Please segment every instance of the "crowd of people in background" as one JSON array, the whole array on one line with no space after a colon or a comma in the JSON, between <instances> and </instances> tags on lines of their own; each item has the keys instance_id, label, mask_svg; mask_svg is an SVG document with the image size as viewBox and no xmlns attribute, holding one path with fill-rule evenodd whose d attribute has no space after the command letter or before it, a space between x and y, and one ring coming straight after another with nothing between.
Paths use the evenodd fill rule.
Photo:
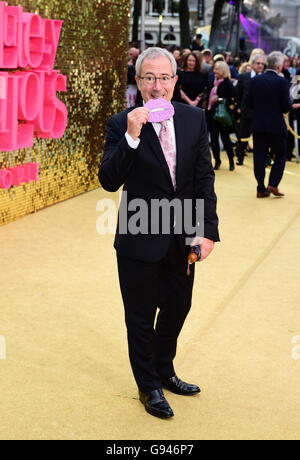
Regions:
<instances>
[{"instance_id":1,"label":"crowd of people in background","mask_svg":"<svg viewBox=\"0 0 300 460\"><path fill-rule=\"evenodd\" d=\"M229 170L234 171L235 165L242 166L244 162L244 158L253 149L249 142L253 129L253 108L249 102L248 95L251 81L253 77L264 74L268 67L268 57L262 49L254 48L247 60L242 60L227 51L214 55L210 49L204 48L201 37L197 35L190 48L173 47L169 49L177 63L177 71L178 79L174 93L173 100L201 108L205 111L212 153L214 160L214 169L218 170L221 166L220 148L226 151L229 162ZM288 57L279 52L282 56L283 64L280 69L279 75L288 82L290 94L289 121L290 126L294 126L294 120L300 126L300 90L298 95L298 88L300 89L300 56ZM131 107L141 101L135 79L135 62L140 52L137 47L131 46L129 50L128 70L127 107ZM295 134L289 131L286 146L286 159L290 161L294 158ZM269 148L266 160L266 165L273 165L274 161L273 152ZM228 118L228 123L220 122L219 111L226 111ZM236 163L233 162L236 155Z\"/></svg>"}]
</instances>

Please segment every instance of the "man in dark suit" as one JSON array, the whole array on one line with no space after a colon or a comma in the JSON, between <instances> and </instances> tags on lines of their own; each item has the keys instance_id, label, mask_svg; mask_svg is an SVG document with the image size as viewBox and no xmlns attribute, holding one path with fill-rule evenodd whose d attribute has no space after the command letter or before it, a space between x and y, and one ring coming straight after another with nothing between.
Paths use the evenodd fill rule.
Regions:
<instances>
[{"instance_id":1,"label":"man in dark suit","mask_svg":"<svg viewBox=\"0 0 300 460\"><path fill-rule=\"evenodd\" d=\"M241 116L240 117L239 138L235 152L237 157L237 165L243 165L244 158L246 149L248 144L248 139L252 133L252 110L246 105L246 101L250 85L251 79L260 74L264 72L265 67L266 59L265 55L257 54L252 57L251 63L252 71L244 73L239 76L238 81L236 88L236 98L239 108Z\"/></svg>"},{"instance_id":2,"label":"man in dark suit","mask_svg":"<svg viewBox=\"0 0 300 460\"><path fill-rule=\"evenodd\" d=\"M286 79L278 75L282 70L284 59L283 54L275 51L267 56L267 71L262 75L257 76L251 80L249 91L246 104L253 112L253 130L254 152L254 172L258 184L257 189L257 197L262 198L267 197L272 193L276 196L284 196L279 192L278 187L283 175L286 160L287 148L287 130L283 115L289 111L291 107L291 103L289 95L289 86ZM269 177L269 184L267 188L265 186L265 171L266 159L270 148L275 158Z\"/></svg>"},{"instance_id":3,"label":"man in dark suit","mask_svg":"<svg viewBox=\"0 0 300 460\"><path fill-rule=\"evenodd\" d=\"M199 393L199 387L182 381L176 375L173 364L179 334L190 309L194 276L194 264L190 268L190 275L187 274L187 259L191 245L201 243L201 261L208 256L219 239L214 186L214 175L208 143L205 119L202 110L179 103L173 103L175 114L161 123L149 123L150 110L143 106L121 112L108 121L104 156L99 172L99 179L104 189L114 192L124 185L120 207L117 232L114 245L117 253L120 286L124 304L131 366L139 391L140 400L151 415L166 418L173 416L173 412L163 394L162 385L177 394L192 395ZM158 48L149 48L138 59L136 66L136 80L144 102L160 98L171 101L177 79L175 58L165 50ZM170 207L175 201L184 207L184 212L171 212L167 230L162 228L166 222L157 222L153 204L156 200ZM200 223L196 222L191 232L186 231L186 219L198 219L195 211L200 199L204 202L204 232L201 238L197 237L187 245L186 236L195 237L195 229ZM133 212L138 204L145 211L136 218ZM133 229L132 222L139 220L140 230ZM188 203L192 203L192 213L186 212ZM163 209L161 219L166 221ZM154 327L157 308L159 313ZM154 222L156 231L152 228Z\"/></svg>"}]
</instances>

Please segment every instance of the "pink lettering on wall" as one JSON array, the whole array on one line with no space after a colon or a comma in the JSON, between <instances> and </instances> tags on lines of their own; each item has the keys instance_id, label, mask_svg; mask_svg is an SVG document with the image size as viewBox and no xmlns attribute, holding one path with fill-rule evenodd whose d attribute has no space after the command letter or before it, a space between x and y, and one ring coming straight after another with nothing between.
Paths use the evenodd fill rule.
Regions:
<instances>
[{"instance_id":1,"label":"pink lettering on wall","mask_svg":"<svg viewBox=\"0 0 300 460\"><path fill-rule=\"evenodd\" d=\"M67 109L64 103L57 98L57 92L66 92L66 77L53 68L63 21L46 19L42 19L38 14L24 13L22 6L8 6L0 0L0 67L3 71L0 71L0 151L10 151L33 146L33 136L40 138L60 138L64 134L67 123ZM1 172L0 184L5 184L9 183L10 174L6 170ZM13 181L12 185L17 185Z\"/></svg>"},{"instance_id":2,"label":"pink lettering on wall","mask_svg":"<svg viewBox=\"0 0 300 460\"><path fill-rule=\"evenodd\" d=\"M9 189L12 185L18 186L24 183L29 183L32 181L38 181L39 179L38 175L39 171L39 163L28 163L23 165L17 166L4 170L0 170L0 189Z\"/></svg>"}]
</instances>

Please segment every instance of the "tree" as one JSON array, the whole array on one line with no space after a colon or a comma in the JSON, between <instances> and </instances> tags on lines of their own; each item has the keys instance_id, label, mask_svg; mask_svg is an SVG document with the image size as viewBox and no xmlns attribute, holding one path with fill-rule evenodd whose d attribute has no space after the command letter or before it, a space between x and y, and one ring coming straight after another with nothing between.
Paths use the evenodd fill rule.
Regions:
<instances>
[{"instance_id":1,"label":"tree","mask_svg":"<svg viewBox=\"0 0 300 460\"><path fill-rule=\"evenodd\" d=\"M132 41L137 42L138 42L139 38L139 18L141 14L141 0L134 0L133 22L132 27Z\"/></svg>"},{"instance_id":2,"label":"tree","mask_svg":"<svg viewBox=\"0 0 300 460\"><path fill-rule=\"evenodd\" d=\"M219 26L221 19L224 0L216 0L214 7L214 9L211 27L210 38L209 47L213 48L213 46L216 42L218 31Z\"/></svg>"},{"instance_id":3,"label":"tree","mask_svg":"<svg viewBox=\"0 0 300 460\"><path fill-rule=\"evenodd\" d=\"M190 25L189 21L190 17L189 9L188 0L180 0L179 5L179 17L180 25L181 47L184 48L190 48Z\"/></svg>"}]
</instances>

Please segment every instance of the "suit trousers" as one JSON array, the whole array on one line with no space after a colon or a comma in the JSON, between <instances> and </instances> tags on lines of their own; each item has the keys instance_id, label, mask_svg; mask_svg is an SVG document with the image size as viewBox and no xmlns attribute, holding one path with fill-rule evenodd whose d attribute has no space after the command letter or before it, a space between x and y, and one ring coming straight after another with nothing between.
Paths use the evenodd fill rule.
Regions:
<instances>
[{"instance_id":1,"label":"suit trousers","mask_svg":"<svg viewBox=\"0 0 300 460\"><path fill-rule=\"evenodd\" d=\"M253 132L254 150L254 173L258 184L257 189L258 192L263 192L266 190L264 182L265 180L265 175L266 159L270 149L274 159L274 163L271 169L269 180L269 185L277 188L282 178L284 171L286 161L287 147L287 134L283 133L259 132Z\"/></svg>"},{"instance_id":2,"label":"suit trousers","mask_svg":"<svg viewBox=\"0 0 300 460\"><path fill-rule=\"evenodd\" d=\"M157 262L144 262L117 255L120 286L125 310L125 320L127 328L127 333L130 362L136 382L140 391L148 392L161 387L160 376L169 378L175 375L173 363L176 353L178 337L191 306L193 284L194 280L194 264L191 268L190 276L187 275L187 251L180 251L177 235L173 235L167 254L163 259ZM157 308L159 311L156 318Z\"/></svg>"},{"instance_id":3,"label":"suit trousers","mask_svg":"<svg viewBox=\"0 0 300 460\"><path fill-rule=\"evenodd\" d=\"M236 155L240 161L243 161L245 155L245 151L247 147L248 143L248 141L242 141L242 139L245 139L250 137L252 132L252 120L251 118L247 118L242 115L241 117L240 124L239 133L239 138L235 151Z\"/></svg>"}]
</instances>

